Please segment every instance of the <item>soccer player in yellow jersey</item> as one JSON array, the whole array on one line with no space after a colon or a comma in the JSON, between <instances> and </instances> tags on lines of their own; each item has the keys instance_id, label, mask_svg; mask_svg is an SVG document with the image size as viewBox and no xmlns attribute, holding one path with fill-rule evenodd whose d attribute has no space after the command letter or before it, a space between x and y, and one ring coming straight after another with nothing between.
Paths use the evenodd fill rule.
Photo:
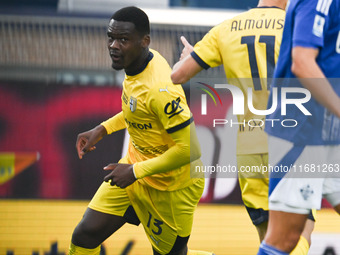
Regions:
<instances>
[{"instance_id":1,"label":"soccer player in yellow jersey","mask_svg":"<svg viewBox=\"0 0 340 255\"><path fill-rule=\"evenodd\" d=\"M201 165L200 156L200 150L191 113L188 107L183 89L173 84L170 79L171 69L164 58L157 52L149 49L150 37L149 21L147 15L137 7L127 7L117 11L112 17L107 30L109 54L112 60L112 67L117 70L124 69L126 74L123 84L122 101L122 111L93 129L78 135L76 146L80 159L87 153L95 149L95 144L105 136L119 130L126 128L130 135L129 145L127 155L117 163L111 164L103 169L111 171L106 177L91 201L82 219L73 232L69 254L99 254L101 243L126 223L137 224L141 222L153 249L153 255L164 254L178 255L195 254L205 255L212 254L207 252L187 250L187 243L191 232L194 211L203 191L204 179L190 174L190 167Z\"/></svg>"},{"instance_id":2,"label":"soccer player in yellow jersey","mask_svg":"<svg viewBox=\"0 0 340 255\"><path fill-rule=\"evenodd\" d=\"M268 166L268 159L267 136L263 128L253 128L255 124L259 126L259 120L264 121L266 116L259 116L252 113L247 106L247 98L248 88L252 88L254 109L263 110L267 109L269 90L267 79L272 77L276 61L279 53L285 17L286 0L260 0L257 7L229 19L214 27L193 47L187 42L185 38L181 37L184 47L180 60L174 65L171 77L175 84L185 83L192 77L202 70L218 66L223 64L228 83L239 87L245 97L245 115L238 115L238 122L246 124L239 127L237 138L237 163L240 170L242 166ZM239 180L243 201L250 217L258 232L261 242L266 234L268 220L268 186L269 180L267 174L251 173L243 173L239 171ZM310 235L314 225L313 215L307 225L295 254L307 254L310 243ZM252 123L252 126L247 126L247 123Z\"/></svg>"}]
</instances>

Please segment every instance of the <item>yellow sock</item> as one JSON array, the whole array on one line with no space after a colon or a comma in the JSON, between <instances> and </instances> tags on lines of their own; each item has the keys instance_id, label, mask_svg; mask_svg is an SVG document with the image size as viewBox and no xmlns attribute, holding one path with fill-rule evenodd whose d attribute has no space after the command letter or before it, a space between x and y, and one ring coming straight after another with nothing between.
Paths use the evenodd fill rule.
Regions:
<instances>
[{"instance_id":1,"label":"yellow sock","mask_svg":"<svg viewBox=\"0 0 340 255\"><path fill-rule=\"evenodd\" d=\"M77 246L72 243L71 244L69 248L69 255L99 255L100 253L100 246L97 247L93 249L82 248L82 247Z\"/></svg>"},{"instance_id":2,"label":"yellow sock","mask_svg":"<svg viewBox=\"0 0 340 255\"><path fill-rule=\"evenodd\" d=\"M293 255L307 255L310 247L309 248L309 244L306 238L302 236L301 235L298 243L294 249L290 254Z\"/></svg>"},{"instance_id":3,"label":"yellow sock","mask_svg":"<svg viewBox=\"0 0 340 255\"><path fill-rule=\"evenodd\" d=\"M199 251L194 250L190 250L188 249L187 255L215 255L211 252Z\"/></svg>"}]
</instances>

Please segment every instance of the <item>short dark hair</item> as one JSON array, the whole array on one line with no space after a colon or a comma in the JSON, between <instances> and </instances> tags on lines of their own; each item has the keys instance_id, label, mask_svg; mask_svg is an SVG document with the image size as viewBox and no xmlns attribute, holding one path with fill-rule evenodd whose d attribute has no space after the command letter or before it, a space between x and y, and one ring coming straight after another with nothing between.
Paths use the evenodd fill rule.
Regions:
<instances>
[{"instance_id":1,"label":"short dark hair","mask_svg":"<svg viewBox=\"0 0 340 255\"><path fill-rule=\"evenodd\" d=\"M117 11L112 15L111 19L118 21L132 22L135 26L136 31L142 35L145 35L150 34L150 26L148 17L145 12L138 8L134 6L130 6L121 9Z\"/></svg>"}]
</instances>

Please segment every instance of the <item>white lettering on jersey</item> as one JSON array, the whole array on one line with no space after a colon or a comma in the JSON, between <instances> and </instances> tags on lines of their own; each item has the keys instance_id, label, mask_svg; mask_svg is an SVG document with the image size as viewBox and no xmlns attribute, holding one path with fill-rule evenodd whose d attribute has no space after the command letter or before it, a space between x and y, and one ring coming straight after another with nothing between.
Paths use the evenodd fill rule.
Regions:
<instances>
[{"instance_id":1,"label":"white lettering on jersey","mask_svg":"<svg viewBox=\"0 0 340 255\"><path fill-rule=\"evenodd\" d=\"M340 31L339 31L337 40L336 45L336 51L339 55L340 53Z\"/></svg>"},{"instance_id":2,"label":"white lettering on jersey","mask_svg":"<svg viewBox=\"0 0 340 255\"><path fill-rule=\"evenodd\" d=\"M316 8L317 11L322 13L327 16L329 11L330 6L332 2L332 0L319 0Z\"/></svg>"}]
</instances>

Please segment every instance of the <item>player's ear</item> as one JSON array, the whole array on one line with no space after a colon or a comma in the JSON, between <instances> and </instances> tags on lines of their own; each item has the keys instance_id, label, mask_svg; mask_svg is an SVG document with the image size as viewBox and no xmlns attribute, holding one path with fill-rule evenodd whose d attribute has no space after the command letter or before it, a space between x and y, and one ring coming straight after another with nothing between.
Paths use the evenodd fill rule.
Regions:
<instances>
[{"instance_id":1,"label":"player's ear","mask_svg":"<svg viewBox=\"0 0 340 255\"><path fill-rule=\"evenodd\" d=\"M144 35L142 39L142 47L145 48L149 47L150 41L150 35Z\"/></svg>"}]
</instances>

